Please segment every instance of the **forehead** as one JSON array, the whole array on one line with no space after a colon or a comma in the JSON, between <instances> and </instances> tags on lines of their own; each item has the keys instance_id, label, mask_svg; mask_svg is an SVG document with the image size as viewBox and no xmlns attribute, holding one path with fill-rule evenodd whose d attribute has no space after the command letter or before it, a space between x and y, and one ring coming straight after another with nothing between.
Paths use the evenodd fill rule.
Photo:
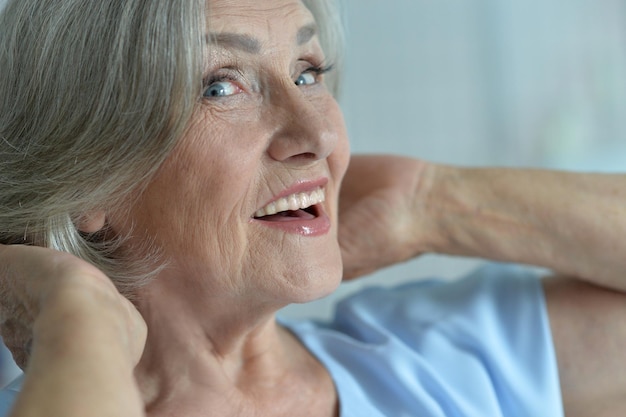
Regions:
<instances>
[{"instance_id":1,"label":"forehead","mask_svg":"<svg viewBox=\"0 0 626 417\"><path fill-rule=\"evenodd\" d=\"M291 30L297 30L301 27L314 24L314 18L301 0L207 0L208 20L210 31L232 31L250 33L266 32L286 36L291 35Z\"/></svg>"}]
</instances>

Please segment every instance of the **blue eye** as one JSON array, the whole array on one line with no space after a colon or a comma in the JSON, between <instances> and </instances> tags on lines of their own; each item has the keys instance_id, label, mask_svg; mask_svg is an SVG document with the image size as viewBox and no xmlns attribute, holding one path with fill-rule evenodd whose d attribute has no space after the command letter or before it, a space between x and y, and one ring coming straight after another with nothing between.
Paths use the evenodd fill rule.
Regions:
<instances>
[{"instance_id":1,"label":"blue eye","mask_svg":"<svg viewBox=\"0 0 626 417\"><path fill-rule=\"evenodd\" d=\"M320 77L333 69L333 65L326 66L314 66L309 68L302 72L299 76L295 81L296 86L306 86L316 84L321 81Z\"/></svg>"},{"instance_id":2,"label":"blue eye","mask_svg":"<svg viewBox=\"0 0 626 417\"><path fill-rule=\"evenodd\" d=\"M299 86L306 85L311 85L316 83L317 79L316 74L309 70L309 71L303 73L296 79L295 84Z\"/></svg>"},{"instance_id":3,"label":"blue eye","mask_svg":"<svg viewBox=\"0 0 626 417\"><path fill-rule=\"evenodd\" d=\"M218 81L214 82L207 87L202 96L209 98L218 97L223 97L230 96L237 93L239 90L238 86L232 82L228 81Z\"/></svg>"}]
</instances>

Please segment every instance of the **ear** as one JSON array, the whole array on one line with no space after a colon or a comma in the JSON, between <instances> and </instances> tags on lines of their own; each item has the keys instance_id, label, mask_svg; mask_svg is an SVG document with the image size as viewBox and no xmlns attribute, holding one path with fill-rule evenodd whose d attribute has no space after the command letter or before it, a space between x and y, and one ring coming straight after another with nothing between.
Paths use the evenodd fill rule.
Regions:
<instances>
[{"instance_id":1,"label":"ear","mask_svg":"<svg viewBox=\"0 0 626 417\"><path fill-rule=\"evenodd\" d=\"M104 228L106 221L106 215L104 211L96 211L94 212L86 213L81 216L76 225L79 231L85 233L90 234L98 232Z\"/></svg>"}]
</instances>

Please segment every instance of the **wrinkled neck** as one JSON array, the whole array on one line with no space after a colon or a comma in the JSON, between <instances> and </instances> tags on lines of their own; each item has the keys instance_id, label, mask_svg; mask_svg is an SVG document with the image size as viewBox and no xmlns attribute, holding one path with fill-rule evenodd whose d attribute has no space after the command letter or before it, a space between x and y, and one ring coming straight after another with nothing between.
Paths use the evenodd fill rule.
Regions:
<instances>
[{"instance_id":1,"label":"wrinkled neck","mask_svg":"<svg viewBox=\"0 0 626 417\"><path fill-rule=\"evenodd\" d=\"M212 412L219 410L232 412L233 407L252 410L263 406L260 401L269 408L282 401L285 393L296 387L300 390L311 384L315 387L321 383L328 389L330 378L326 371L292 334L276 323L275 314L278 308L253 300L232 296L216 296L185 293L164 285L150 283L136 304L148 326L148 337L142 358L135 370L135 376L147 407L148 415L170 415L165 410L171 410L172 415L183 415L175 411L193 405ZM295 399L299 392L293 392Z\"/></svg>"},{"instance_id":2,"label":"wrinkled neck","mask_svg":"<svg viewBox=\"0 0 626 417\"><path fill-rule=\"evenodd\" d=\"M137 378L158 382L157 386L167 390L180 383L211 386L219 385L220 377L231 382L249 378L243 375L268 372L272 373L280 364L279 358L285 354L284 330L275 323L275 310L233 299L205 297L200 301L157 288L147 292L138 303L138 308L148 325L148 336L143 356L136 370Z\"/></svg>"}]
</instances>

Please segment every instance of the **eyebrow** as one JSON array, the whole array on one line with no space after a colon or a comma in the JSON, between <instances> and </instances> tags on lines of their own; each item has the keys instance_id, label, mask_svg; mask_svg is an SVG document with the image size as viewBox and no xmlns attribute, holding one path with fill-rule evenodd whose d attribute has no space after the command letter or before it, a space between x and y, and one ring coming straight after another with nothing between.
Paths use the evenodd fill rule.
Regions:
<instances>
[{"instance_id":1,"label":"eyebrow","mask_svg":"<svg viewBox=\"0 0 626 417\"><path fill-rule=\"evenodd\" d=\"M256 39L248 35L226 32L219 33L211 33L206 36L207 43L212 43L228 49L237 49L250 54L259 54L261 50L260 42Z\"/></svg>"},{"instance_id":2,"label":"eyebrow","mask_svg":"<svg viewBox=\"0 0 626 417\"><path fill-rule=\"evenodd\" d=\"M312 23L307 25L300 28L297 33L296 38L296 42L298 46L305 44L311 40L317 33L317 25L314 23Z\"/></svg>"},{"instance_id":3,"label":"eyebrow","mask_svg":"<svg viewBox=\"0 0 626 417\"><path fill-rule=\"evenodd\" d=\"M221 47L237 49L250 54L259 54L261 51L261 42L257 39L249 35L229 32L222 32L218 33L210 33L206 35L206 42L220 45ZM296 35L296 44L299 46L303 45L310 41L317 33L317 25L313 23L302 27L298 31Z\"/></svg>"}]
</instances>

